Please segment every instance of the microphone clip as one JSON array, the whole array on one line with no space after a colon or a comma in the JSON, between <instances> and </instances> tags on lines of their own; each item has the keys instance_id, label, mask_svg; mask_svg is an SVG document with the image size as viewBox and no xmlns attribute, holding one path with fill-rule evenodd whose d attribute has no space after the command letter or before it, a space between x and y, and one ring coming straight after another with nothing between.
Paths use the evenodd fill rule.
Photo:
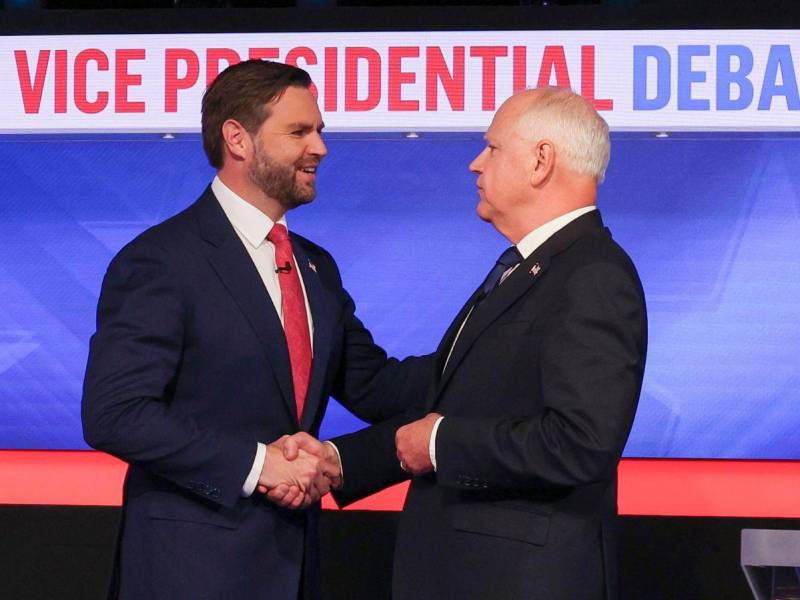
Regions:
<instances>
[{"instance_id":1,"label":"microphone clip","mask_svg":"<svg viewBox=\"0 0 800 600\"><path fill-rule=\"evenodd\" d=\"M286 261L284 265L282 266L277 266L275 270L275 273L286 273L286 274L290 273L292 269L291 265L289 261Z\"/></svg>"}]
</instances>

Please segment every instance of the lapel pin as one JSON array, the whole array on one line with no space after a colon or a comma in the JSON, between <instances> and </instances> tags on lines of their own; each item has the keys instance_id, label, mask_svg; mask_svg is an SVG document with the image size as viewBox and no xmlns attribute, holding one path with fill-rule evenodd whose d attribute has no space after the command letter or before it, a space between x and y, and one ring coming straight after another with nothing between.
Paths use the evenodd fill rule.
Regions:
<instances>
[{"instance_id":1,"label":"lapel pin","mask_svg":"<svg viewBox=\"0 0 800 600\"><path fill-rule=\"evenodd\" d=\"M534 276L534 277L538 275L540 273L541 269L541 268L538 262L534 264L533 265L529 271L530 275Z\"/></svg>"},{"instance_id":2,"label":"lapel pin","mask_svg":"<svg viewBox=\"0 0 800 600\"><path fill-rule=\"evenodd\" d=\"M315 273L317 272L317 269L315 264L309 259L308 261L308 265L311 270Z\"/></svg>"}]
</instances>

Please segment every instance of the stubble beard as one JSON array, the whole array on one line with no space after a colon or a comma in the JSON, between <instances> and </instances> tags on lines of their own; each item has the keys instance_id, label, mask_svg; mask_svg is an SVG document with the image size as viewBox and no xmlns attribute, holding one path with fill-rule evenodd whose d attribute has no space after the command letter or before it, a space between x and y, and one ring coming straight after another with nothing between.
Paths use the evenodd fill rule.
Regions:
<instances>
[{"instance_id":1,"label":"stubble beard","mask_svg":"<svg viewBox=\"0 0 800 600\"><path fill-rule=\"evenodd\" d=\"M298 186L295 176L296 172L296 166L282 164L274 160L256 144L254 160L248 174L251 180L265 195L278 201L287 211L304 204L310 203L317 194L313 183L309 186Z\"/></svg>"}]
</instances>

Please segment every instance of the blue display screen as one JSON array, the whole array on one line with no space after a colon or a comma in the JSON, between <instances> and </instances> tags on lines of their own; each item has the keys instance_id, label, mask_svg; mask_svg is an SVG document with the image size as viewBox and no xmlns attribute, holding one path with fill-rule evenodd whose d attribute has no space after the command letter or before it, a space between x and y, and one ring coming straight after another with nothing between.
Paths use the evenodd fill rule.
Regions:
<instances>
[{"instance_id":1,"label":"blue display screen","mask_svg":"<svg viewBox=\"0 0 800 600\"><path fill-rule=\"evenodd\" d=\"M612 161L597 201L607 225L638 266L647 297L651 335L644 387L635 423L625 454L638 457L800 458L800 168L800 136L788 134L675 134L663 139L649 134L612 134ZM199 134L179 134L172 140L156 135L81 135L0 136L0 190L0 447L27 449L85 449L80 423L81 386L101 281L111 257L138 233L188 206L214 177L203 156ZM483 146L481 133L423 133L413 140L399 133L328 134L329 155L320 168L317 200L288 214L289 227L327 248L337 260L346 286L357 302L357 313L388 352L398 357L431 352L467 296L475 289L507 242L475 215L476 191L467 165ZM323 425L324 437L360 428L358 420L333 402Z\"/></svg>"}]
</instances>

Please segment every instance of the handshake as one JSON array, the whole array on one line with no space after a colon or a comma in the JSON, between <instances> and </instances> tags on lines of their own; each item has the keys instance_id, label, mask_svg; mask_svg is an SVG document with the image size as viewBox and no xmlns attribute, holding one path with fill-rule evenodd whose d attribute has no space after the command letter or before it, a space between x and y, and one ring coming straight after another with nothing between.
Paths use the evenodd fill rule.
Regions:
<instances>
[{"instance_id":1,"label":"handshake","mask_svg":"<svg viewBox=\"0 0 800 600\"><path fill-rule=\"evenodd\" d=\"M267 446L267 454L257 486L257 491L279 506L293 509L304 508L317 501L332 489L339 489L342 485L342 467L338 451L330 442L321 442L304 431L291 435L285 435ZM423 418L400 427L395 434L396 457L400 468L411 476L422 476L434 470L430 447L434 426L443 415L430 413Z\"/></svg>"},{"instance_id":2,"label":"handshake","mask_svg":"<svg viewBox=\"0 0 800 600\"><path fill-rule=\"evenodd\" d=\"M321 442L305 432L300 432L293 435L285 435L266 446L266 456L256 490L265 495L269 500L282 507L293 509L304 508L317 501L331 489L339 489L342 484L342 470L338 454L332 444Z\"/></svg>"}]
</instances>

